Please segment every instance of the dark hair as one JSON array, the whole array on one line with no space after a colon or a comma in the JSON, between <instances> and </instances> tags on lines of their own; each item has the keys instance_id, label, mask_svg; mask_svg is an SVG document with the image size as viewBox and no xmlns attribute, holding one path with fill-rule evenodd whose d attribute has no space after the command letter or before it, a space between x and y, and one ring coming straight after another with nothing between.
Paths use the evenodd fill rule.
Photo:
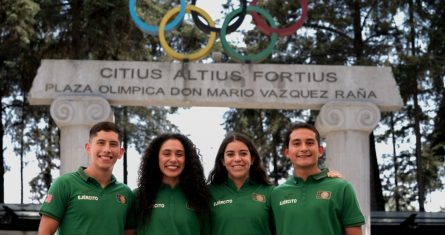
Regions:
<instances>
[{"instance_id":1,"label":"dark hair","mask_svg":"<svg viewBox=\"0 0 445 235\"><path fill-rule=\"evenodd\" d=\"M241 133L232 132L228 134L222 142L218 150L215 160L214 168L210 172L207 182L211 184L220 184L225 182L228 178L228 174L227 170L223 164L224 158L224 153L226 148L229 143L236 141L240 141L244 143L248 147L250 154L252 158L252 164L249 170L249 177L253 182L261 184L265 184L269 185L270 183L265 170L262 164L258 151L253 143L248 137Z\"/></svg>"},{"instance_id":2,"label":"dark hair","mask_svg":"<svg viewBox=\"0 0 445 235\"><path fill-rule=\"evenodd\" d=\"M290 138L290 134L291 136L292 132L298 129L308 129L314 132L316 136L316 140L318 145L320 146L321 144L321 138L319 133L317 129L312 125L308 123L295 123L291 125L291 126L286 132L284 138L284 147L286 150L289 146Z\"/></svg>"},{"instance_id":3,"label":"dark hair","mask_svg":"<svg viewBox=\"0 0 445 235\"><path fill-rule=\"evenodd\" d=\"M165 133L155 137L144 152L138 173L139 177L137 194L138 202L137 206L138 210L137 214L140 220L144 223L148 223L157 194L162 184L163 175L159 168L159 154L162 144L166 141L172 139L179 140L182 144L184 148L185 158L185 162L184 169L180 175L180 180L178 186L184 193L191 208L195 209L198 213L202 212L207 214L209 209L210 193L205 182L205 177L199 154L195 146L189 138L181 134L175 133Z\"/></svg>"},{"instance_id":4,"label":"dark hair","mask_svg":"<svg viewBox=\"0 0 445 235\"><path fill-rule=\"evenodd\" d=\"M89 138L90 140L95 137L96 137L98 132L102 131L109 132L111 131L117 133L118 135L119 142L122 142L122 135L120 130L115 123L107 121L103 121L105 122L101 122L97 123L91 127L89 134Z\"/></svg>"}]
</instances>

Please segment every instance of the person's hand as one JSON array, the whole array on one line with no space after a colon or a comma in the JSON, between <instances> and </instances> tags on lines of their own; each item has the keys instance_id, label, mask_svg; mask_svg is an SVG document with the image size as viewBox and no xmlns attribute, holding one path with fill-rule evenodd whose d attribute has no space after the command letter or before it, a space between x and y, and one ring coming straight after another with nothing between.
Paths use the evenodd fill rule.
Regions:
<instances>
[{"instance_id":1,"label":"person's hand","mask_svg":"<svg viewBox=\"0 0 445 235\"><path fill-rule=\"evenodd\" d=\"M327 177L334 178L344 178L342 174L338 171L334 170L329 170L327 174L329 176Z\"/></svg>"}]
</instances>

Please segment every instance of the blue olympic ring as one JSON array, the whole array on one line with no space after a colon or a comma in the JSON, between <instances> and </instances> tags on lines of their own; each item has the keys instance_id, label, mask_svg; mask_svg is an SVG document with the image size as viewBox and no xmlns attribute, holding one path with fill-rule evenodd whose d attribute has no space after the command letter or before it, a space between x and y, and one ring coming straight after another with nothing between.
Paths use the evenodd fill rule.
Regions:
<instances>
[{"instance_id":1,"label":"blue olympic ring","mask_svg":"<svg viewBox=\"0 0 445 235\"><path fill-rule=\"evenodd\" d=\"M136 1L138 0L129 0L129 9L131 17L139 29L148 34L156 36L159 34L159 26L156 26L147 24L138 17L136 10ZM181 24L185 15L186 11L186 7L187 3L186 0L180 0L180 6L181 4L180 10L178 14L174 19L174 20L167 24L165 29L166 33L174 29Z\"/></svg>"},{"instance_id":2,"label":"blue olympic ring","mask_svg":"<svg viewBox=\"0 0 445 235\"><path fill-rule=\"evenodd\" d=\"M215 34L219 33L223 49L231 58L240 62L250 63L253 62L259 62L271 54L274 46L279 36L288 36L295 32L301 27L307 16L307 0L299 0L302 8L302 13L300 19L287 28L278 28L272 16L266 11L256 6L257 0L252 0L251 5L247 7L246 0L241 0L241 7L233 11L227 15L221 28L215 28L214 23L210 16L200 8L195 6L197 0L192 0L192 4L188 6L185 0L180 0L180 5L167 12L162 19L160 26L155 26L149 25L144 22L137 16L136 9L136 0L129 0L129 8L131 17L139 29L146 33L160 37L160 43L166 54L174 59L185 61L189 61L201 59L208 54L211 50L215 40ZM180 25L184 18L185 14L191 12L193 20L200 30L211 34L207 46L202 50L196 53L190 55L180 54L174 51L169 45L165 37L165 33L171 31ZM232 49L226 39L226 34L233 32L240 26L246 14L251 14L255 25L259 28L262 33L268 35L271 39L267 47L257 54L251 55L243 55ZM198 14L208 22L207 26L199 20ZM236 16L238 19L231 26L230 23ZM174 20L170 21L170 19L175 16ZM266 21L262 20L266 17Z\"/></svg>"}]
</instances>

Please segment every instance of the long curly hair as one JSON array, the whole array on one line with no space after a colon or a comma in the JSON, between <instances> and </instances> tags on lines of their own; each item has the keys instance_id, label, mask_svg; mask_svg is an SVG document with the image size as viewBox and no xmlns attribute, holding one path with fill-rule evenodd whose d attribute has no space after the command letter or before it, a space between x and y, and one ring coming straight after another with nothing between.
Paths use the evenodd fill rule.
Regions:
<instances>
[{"instance_id":1,"label":"long curly hair","mask_svg":"<svg viewBox=\"0 0 445 235\"><path fill-rule=\"evenodd\" d=\"M158 192L162 184L163 175L159 167L159 154L162 144L166 141L172 139L179 140L182 144L184 148L185 158L185 163L184 168L180 175L180 180L177 186L183 191L191 208L193 208L199 213L208 213L209 207L210 193L205 182L205 177L199 153L195 146L189 138L179 133L165 133L156 137L145 150L138 173L139 177L138 184L138 188L136 194L138 199L137 212L138 217L143 224L147 223L150 219L154 203Z\"/></svg>"},{"instance_id":2,"label":"long curly hair","mask_svg":"<svg viewBox=\"0 0 445 235\"><path fill-rule=\"evenodd\" d=\"M249 170L249 179L256 183L267 185L270 185L270 182L257 150L255 146L251 140L245 135L237 132L233 132L226 135L219 147L215 160L214 168L211 171L207 180L207 183L212 184L221 184L225 182L228 178L228 172L226 168L223 164L224 160L224 153L226 148L229 143L236 141L241 141L247 146L251 156L253 162Z\"/></svg>"}]
</instances>

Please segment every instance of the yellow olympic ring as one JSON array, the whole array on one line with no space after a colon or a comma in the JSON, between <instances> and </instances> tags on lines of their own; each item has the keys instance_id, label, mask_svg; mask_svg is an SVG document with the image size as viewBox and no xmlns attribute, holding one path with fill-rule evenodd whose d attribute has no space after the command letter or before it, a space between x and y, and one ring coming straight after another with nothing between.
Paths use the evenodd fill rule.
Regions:
<instances>
[{"instance_id":1,"label":"yellow olympic ring","mask_svg":"<svg viewBox=\"0 0 445 235\"><path fill-rule=\"evenodd\" d=\"M171 18L177 14L180 10L180 6L177 6L166 13L162 19L159 28L159 37L160 43L163 48L167 54L174 59L178 60L187 61L193 61L198 60L208 55L213 47L216 40L216 32L211 32L206 46L200 50L194 53L186 55L185 54L181 54L173 50L168 44L165 37L165 27ZM193 5L187 5L186 9L186 13L190 13L191 11L195 11L200 15L207 21L208 25L214 27L215 23L207 13L202 9Z\"/></svg>"}]
</instances>

